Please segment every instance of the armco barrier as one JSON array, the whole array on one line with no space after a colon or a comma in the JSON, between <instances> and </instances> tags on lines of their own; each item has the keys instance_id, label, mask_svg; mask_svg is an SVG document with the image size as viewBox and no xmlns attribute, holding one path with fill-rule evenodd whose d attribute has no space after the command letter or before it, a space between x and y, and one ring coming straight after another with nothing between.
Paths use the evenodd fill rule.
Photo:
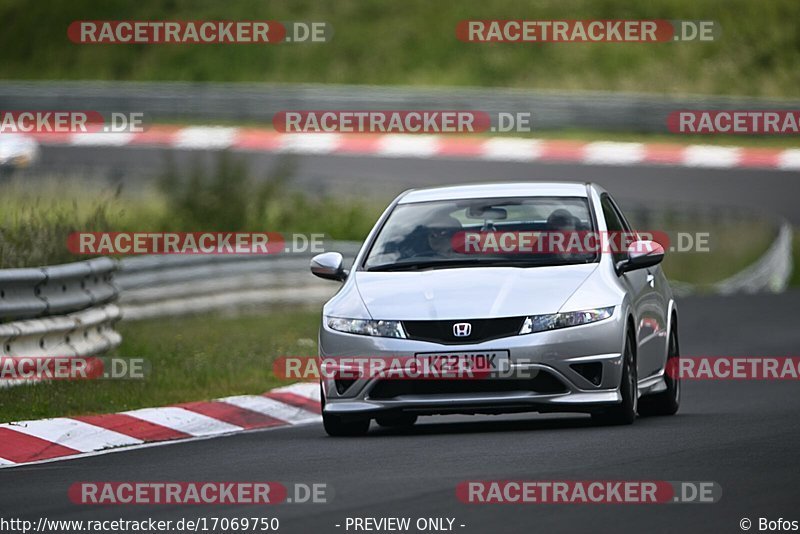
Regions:
<instances>
[{"instance_id":1,"label":"armco barrier","mask_svg":"<svg viewBox=\"0 0 800 534\"><path fill-rule=\"evenodd\" d=\"M97 258L91 260L61 265L36 268L0 270L0 321L14 320L54 315L77 311L114 300L117 296L117 290L113 284L113 273L116 269L116 262L109 258Z\"/></svg>"},{"instance_id":2,"label":"armco barrier","mask_svg":"<svg viewBox=\"0 0 800 534\"><path fill-rule=\"evenodd\" d=\"M0 270L0 320L11 318L26 318L39 316L45 313L48 304L36 294L36 288L47 279L43 269L33 268L30 269L10 269Z\"/></svg>"},{"instance_id":3,"label":"armco barrier","mask_svg":"<svg viewBox=\"0 0 800 534\"><path fill-rule=\"evenodd\" d=\"M215 280L221 277L300 270L304 275L308 270L308 262L317 252L306 251L301 253L262 255L237 255L233 254L211 255L163 255L135 256L124 258L119 261L119 268L115 276L115 283L123 292L126 299L134 291L141 288L149 288L199 280ZM335 250L352 259L358 251L359 243L353 242L329 241L322 246L324 250ZM203 286L195 286L196 291L202 292Z\"/></svg>"},{"instance_id":4,"label":"armco barrier","mask_svg":"<svg viewBox=\"0 0 800 534\"><path fill-rule=\"evenodd\" d=\"M206 255L190 256L168 255L122 258L115 280L121 291L120 300L124 319L130 320L169 315L179 315L215 310L233 309L272 303L301 303L321 302L337 289L336 285L312 277L307 270L313 252L267 255ZM345 257L345 266L350 264L359 250L360 242L325 242L324 249L341 252Z\"/></svg>"},{"instance_id":5,"label":"armco barrier","mask_svg":"<svg viewBox=\"0 0 800 534\"><path fill-rule=\"evenodd\" d=\"M4 81L0 88L0 109L35 109L90 110L102 112L144 112L147 120L179 119L270 122L276 112L289 110L446 109L481 110L491 114L530 112L534 130L581 128L606 131L648 132L665 132L667 116L674 110L757 109L784 110L798 109L800 104L794 101L699 95L681 96L633 93L577 92L491 88L427 88L395 86L225 83L75 81Z\"/></svg>"},{"instance_id":6,"label":"armco barrier","mask_svg":"<svg viewBox=\"0 0 800 534\"><path fill-rule=\"evenodd\" d=\"M793 234L792 227L785 221L780 228L778 236L765 254L756 262L744 270L714 285L713 292L720 294L769 292L783 292L787 286L793 270L792 238Z\"/></svg>"},{"instance_id":7,"label":"armco barrier","mask_svg":"<svg viewBox=\"0 0 800 534\"><path fill-rule=\"evenodd\" d=\"M48 356L61 358L86 357L103 353L116 347L121 343L121 335L115 331L113 326L120 318L120 309L114 304L104 305L65 315L0 324L0 358L14 358L25 357L32 358ZM0 388L29 383L36 383L38 379L8 379L0 381Z\"/></svg>"},{"instance_id":8,"label":"armco barrier","mask_svg":"<svg viewBox=\"0 0 800 534\"><path fill-rule=\"evenodd\" d=\"M86 261L36 268L12 269L0 270L0 354L1 358L52 356L64 357L89 356L107 351L121 344L121 335L112 328L120 316L120 308L113 303L120 294L113 281L113 274L117 267L116 260L102 257ZM20 379L0 381L0 387L24 383Z\"/></svg>"},{"instance_id":9,"label":"armco barrier","mask_svg":"<svg viewBox=\"0 0 800 534\"><path fill-rule=\"evenodd\" d=\"M107 304L78 312L57 316L13 322L0 325L0 357L20 357L58 356L62 357L89 356L101 353L119 345L122 337L113 329L114 323L120 319L120 308L114 304Z\"/></svg>"}]
</instances>

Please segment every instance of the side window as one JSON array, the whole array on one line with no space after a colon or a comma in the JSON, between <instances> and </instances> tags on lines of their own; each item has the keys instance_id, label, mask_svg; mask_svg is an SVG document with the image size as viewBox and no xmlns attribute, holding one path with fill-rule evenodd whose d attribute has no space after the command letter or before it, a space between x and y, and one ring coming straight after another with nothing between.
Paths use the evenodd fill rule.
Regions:
<instances>
[{"instance_id":1,"label":"side window","mask_svg":"<svg viewBox=\"0 0 800 534\"><path fill-rule=\"evenodd\" d=\"M601 204L604 217L609 235L609 239L615 243L619 243L620 237L626 230L625 226L622 221L609 196L604 194L601 198ZM615 246L612 253L614 262L616 263L625 259L626 255L625 251Z\"/></svg>"},{"instance_id":2,"label":"side window","mask_svg":"<svg viewBox=\"0 0 800 534\"><path fill-rule=\"evenodd\" d=\"M606 197L611 205L618 216L626 232L633 232L633 228L629 223L622 211L614 200L610 195L606 194Z\"/></svg>"}]
</instances>

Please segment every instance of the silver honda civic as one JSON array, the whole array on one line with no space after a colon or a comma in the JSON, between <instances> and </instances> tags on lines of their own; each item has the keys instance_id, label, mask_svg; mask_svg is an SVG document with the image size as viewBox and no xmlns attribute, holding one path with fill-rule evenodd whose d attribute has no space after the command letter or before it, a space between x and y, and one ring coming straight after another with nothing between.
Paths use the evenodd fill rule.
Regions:
<instances>
[{"instance_id":1,"label":"silver honda civic","mask_svg":"<svg viewBox=\"0 0 800 534\"><path fill-rule=\"evenodd\" d=\"M660 265L664 246L633 230L611 196L599 185L588 183L510 183L441 187L408 191L397 197L379 218L348 271L339 252L326 252L311 259L312 274L344 283L340 290L325 304L319 336L319 348L324 428L332 437L366 434L373 419L381 426L411 426L424 414L490 414L524 412L583 412L602 424L631 424L638 415L670 415L677 412L681 393L677 373L669 372L679 355L677 306ZM402 363L376 366L375 361Z\"/></svg>"}]
</instances>

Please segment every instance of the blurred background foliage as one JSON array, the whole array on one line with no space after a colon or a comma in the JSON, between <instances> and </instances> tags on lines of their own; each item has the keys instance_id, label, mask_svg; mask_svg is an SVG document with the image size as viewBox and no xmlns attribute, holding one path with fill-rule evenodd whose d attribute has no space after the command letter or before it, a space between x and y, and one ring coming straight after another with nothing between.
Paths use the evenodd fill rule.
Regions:
<instances>
[{"instance_id":1,"label":"blurred background foliage","mask_svg":"<svg viewBox=\"0 0 800 534\"><path fill-rule=\"evenodd\" d=\"M212 0L175 0L32 2L25 0L1 0L0 19L6 22L0 36L0 79L77 79L287 82L448 86L487 86L569 90L601 90L680 94L696 93L786 97L800 97L800 31L800 3L795 0L665 0L657 2L632 2L625 0L547 0L527 3L519 0L464 0L457 2L421 0L390 2L379 0L339 0L332 2L289 0L219 2ZM329 21L335 34L330 44L301 43L269 45L85 45L69 43L65 34L72 20L232 20ZM722 27L721 39L711 43L613 43L489 44L463 43L455 38L455 24L464 19L526 19L669 19L716 20Z\"/></svg>"}]
</instances>

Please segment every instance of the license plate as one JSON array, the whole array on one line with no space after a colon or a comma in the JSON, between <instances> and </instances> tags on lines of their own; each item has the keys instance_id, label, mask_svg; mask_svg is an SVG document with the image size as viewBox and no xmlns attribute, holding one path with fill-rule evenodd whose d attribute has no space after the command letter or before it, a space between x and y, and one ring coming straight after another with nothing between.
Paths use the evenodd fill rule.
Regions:
<instances>
[{"instance_id":1,"label":"license plate","mask_svg":"<svg viewBox=\"0 0 800 534\"><path fill-rule=\"evenodd\" d=\"M509 367L509 351L475 351L471 352L424 353L415 355L415 362L420 370L434 374L466 376L475 375L480 376L502 371L507 371Z\"/></svg>"}]
</instances>

